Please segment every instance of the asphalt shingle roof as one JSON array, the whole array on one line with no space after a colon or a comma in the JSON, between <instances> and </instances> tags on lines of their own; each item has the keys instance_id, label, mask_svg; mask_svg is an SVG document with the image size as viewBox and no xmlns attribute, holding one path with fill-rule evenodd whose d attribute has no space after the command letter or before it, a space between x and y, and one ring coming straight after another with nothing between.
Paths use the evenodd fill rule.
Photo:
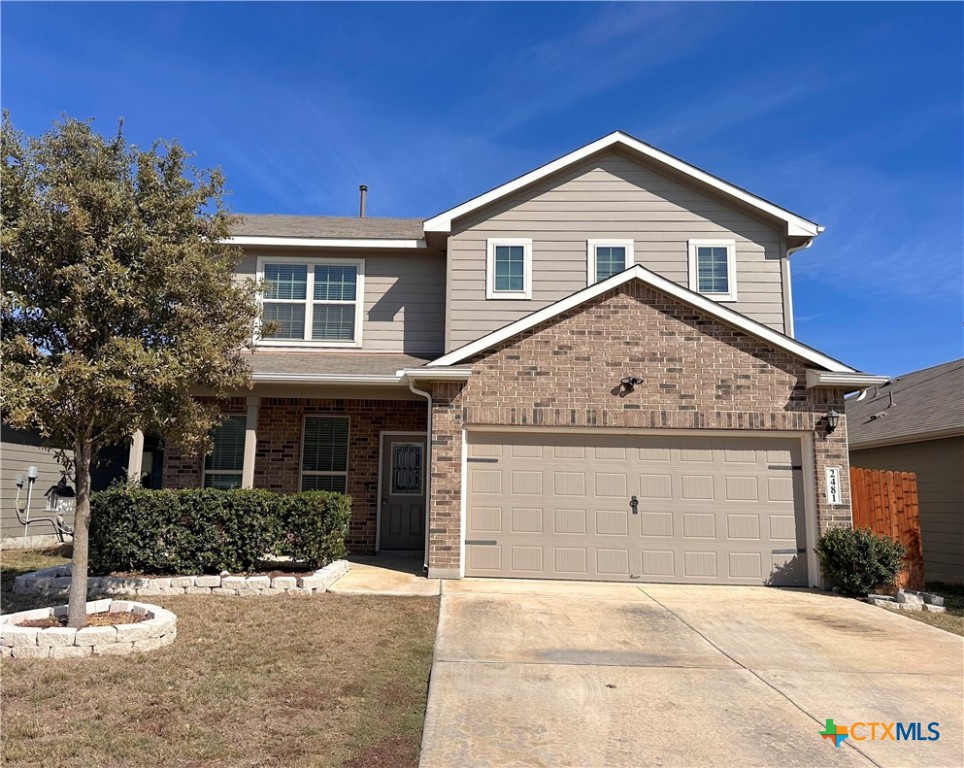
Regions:
<instances>
[{"instance_id":1,"label":"asphalt shingle roof","mask_svg":"<svg viewBox=\"0 0 964 768\"><path fill-rule=\"evenodd\" d=\"M302 216L263 214L239 214L242 218L232 227L232 235L238 236L306 237L315 238L378 239L420 239L424 237L422 219L412 218L335 217L327 216Z\"/></svg>"},{"instance_id":2,"label":"asphalt shingle roof","mask_svg":"<svg viewBox=\"0 0 964 768\"><path fill-rule=\"evenodd\" d=\"M318 351L279 351L260 349L245 356L254 374L286 376L291 375L317 374L358 376L381 375L394 375L399 369L420 367L436 356L432 355L414 355L394 353L353 353Z\"/></svg>"},{"instance_id":3,"label":"asphalt shingle roof","mask_svg":"<svg viewBox=\"0 0 964 768\"><path fill-rule=\"evenodd\" d=\"M869 444L914 442L916 437L924 437L953 429L964 435L964 358L944 364L896 377L888 384L869 390L863 400L848 401L846 408L850 448L857 448Z\"/></svg>"}]
</instances>

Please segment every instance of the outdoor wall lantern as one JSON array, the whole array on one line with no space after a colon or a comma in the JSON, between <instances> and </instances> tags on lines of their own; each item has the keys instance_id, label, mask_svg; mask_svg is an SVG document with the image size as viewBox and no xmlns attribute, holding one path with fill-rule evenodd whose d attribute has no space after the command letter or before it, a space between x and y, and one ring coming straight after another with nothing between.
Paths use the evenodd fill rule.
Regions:
<instances>
[{"instance_id":1,"label":"outdoor wall lantern","mask_svg":"<svg viewBox=\"0 0 964 768\"><path fill-rule=\"evenodd\" d=\"M826 416L827 422L827 426L826 431L827 435L833 433L839 424L840 414L833 409L831 409Z\"/></svg>"},{"instance_id":2,"label":"outdoor wall lantern","mask_svg":"<svg viewBox=\"0 0 964 768\"><path fill-rule=\"evenodd\" d=\"M46 511L55 513L62 516L72 514L75 510L75 506L76 502L74 489L66 483L66 478L62 478L58 483L50 487L45 494L47 501Z\"/></svg>"},{"instance_id":3,"label":"outdoor wall lantern","mask_svg":"<svg viewBox=\"0 0 964 768\"><path fill-rule=\"evenodd\" d=\"M636 385L643 383L643 379L633 376L627 376L621 379L620 383L626 392L632 391Z\"/></svg>"}]
</instances>

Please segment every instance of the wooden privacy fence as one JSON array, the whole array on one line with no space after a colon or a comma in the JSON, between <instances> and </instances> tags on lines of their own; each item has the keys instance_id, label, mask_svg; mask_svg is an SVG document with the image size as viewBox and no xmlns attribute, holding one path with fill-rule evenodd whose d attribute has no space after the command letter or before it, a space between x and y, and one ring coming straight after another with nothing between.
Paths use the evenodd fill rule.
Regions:
<instances>
[{"instance_id":1,"label":"wooden privacy fence","mask_svg":"<svg viewBox=\"0 0 964 768\"><path fill-rule=\"evenodd\" d=\"M852 467L850 471L853 520L853 528L868 528L878 534L884 534L901 542L907 550L904 560L905 569L898 578L897 586L914 590L924 590L925 580L919 514L917 482L915 473L865 469Z\"/></svg>"}]
</instances>

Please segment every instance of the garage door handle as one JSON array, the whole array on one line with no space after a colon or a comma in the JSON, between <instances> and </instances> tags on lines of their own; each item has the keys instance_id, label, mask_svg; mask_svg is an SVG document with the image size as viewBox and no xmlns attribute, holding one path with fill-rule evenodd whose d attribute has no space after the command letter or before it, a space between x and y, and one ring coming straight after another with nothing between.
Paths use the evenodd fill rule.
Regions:
<instances>
[{"instance_id":1,"label":"garage door handle","mask_svg":"<svg viewBox=\"0 0 964 768\"><path fill-rule=\"evenodd\" d=\"M631 497L630 505L633 515L638 514L638 507L639 503L638 499L635 495Z\"/></svg>"}]
</instances>

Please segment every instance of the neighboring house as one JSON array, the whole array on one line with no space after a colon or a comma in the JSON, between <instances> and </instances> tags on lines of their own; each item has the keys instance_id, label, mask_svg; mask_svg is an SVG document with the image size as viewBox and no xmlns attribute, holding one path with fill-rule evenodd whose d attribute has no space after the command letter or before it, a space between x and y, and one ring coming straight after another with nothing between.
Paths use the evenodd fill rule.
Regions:
<instances>
[{"instance_id":1,"label":"neighboring house","mask_svg":"<svg viewBox=\"0 0 964 768\"><path fill-rule=\"evenodd\" d=\"M813 548L819 530L850 524L846 422L830 434L827 415L844 409L844 394L886 381L860 372L793 339L789 256L810 244L822 227L618 131L428 220L247 215L231 239L245 250L240 274L264 280L263 312L279 329L250 355L255 388L228 402L212 455L202 459L166 446L163 475L166 487L258 487L286 493L311 488L347 491L354 499L348 546L356 554L388 550L424 550L428 575L810 585L820 583ZM831 505L825 481L827 467L840 468L840 495Z\"/></svg>"},{"instance_id":2,"label":"neighboring house","mask_svg":"<svg viewBox=\"0 0 964 768\"><path fill-rule=\"evenodd\" d=\"M964 584L964 358L955 361L900 376L865 393L864 398L847 402L851 465L863 468L913 472L917 475L925 580Z\"/></svg>"},{"instance_id":3,"label":"neighboring house","mask_svg":"<svg viewBox=\"0 0 964 768\"><path fill-rule=\"evenodd\" d=\"M16 476L26 476L31 465L38 468L38 477L34 485L30 509L30 519L51 516L43 510L46 504L45 492L63 478L62 465L56 460L55 452L45 446L39 433L32 430L15 430L4 424L0 430L0 540L4 547L18 547L42 545L59 541L51 524L45 523L30 524L26 530L18 520L15 505L17 499ZM91 473L91 488L95 491L102 490L125 475L125 466L130 458L128 448L120 446L110 446L102 450ZM158 450L156 439L149 443L141 464L147 468L154 463L150 449ZM20 497L22 502L26 501L27 484L25 483ZM73 524L72 515L65 515L68 526ZM159 475L153 487L160 487Z\"/></svg>"}]
</instances>

